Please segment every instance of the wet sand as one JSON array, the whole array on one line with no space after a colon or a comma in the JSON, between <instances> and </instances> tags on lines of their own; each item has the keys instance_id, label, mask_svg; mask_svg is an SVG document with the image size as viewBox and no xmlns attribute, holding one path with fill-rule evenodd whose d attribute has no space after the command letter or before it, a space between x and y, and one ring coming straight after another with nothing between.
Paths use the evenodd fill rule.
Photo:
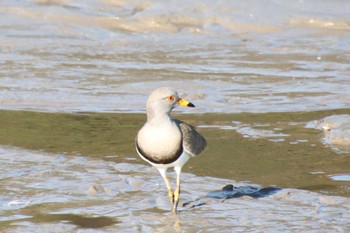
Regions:
<instances>
[{"instance_id":1,"label":"wet sand","mask_svg":"<svg viewBox=\"0 0 350 233\"><path fill-rule=\"evenodd\" d=\"M318 130L305 127L308 122L332 115L350 113L348 109L338 110L311 112L248 114L249 113L229 114L175 115L175 117L196 125L208 141L209 145L206 151L185 166L185 171L201 176L207 176L225 178L233 180L250 182L266 186L275 185L279 187L304 189L332 195L350 196L349 181L333 181L329 176L339 174L348 174L348 165L350 161L348 154L336 154L321 142L323 133ZM143 114L82 113L76 114L28 112L24 111L1 111L0 118L0 144L54 153L94 157L98 157L108 161L135 163L144 163L136 154L134 148L134 139L138 129L142 126L145 119ZM254 132L258 130L258 135L248 135L241 132L233 127L237 122Z\"/></svg>"},{"instance_id":2,"label":"wet sand","mask_svg":"<svg viewBox=\"0 0 350 233\"><path fill-rule=\"evenodd\" d=\"M172 214L162 179L156 170L147 165L127 163L117 163L94 157L65 155L26 150L10 147L0 147L0 167L3 172L0 176L2 184L0 204L0 232L7 232L193 232L328 232L346 232L350 230L349 225L350 209L349 198L336 196L328 196L313 192L295 189L284 189L274 194L256 199L249 197L242 197L225 200L219 199L204 198L207 192L216 190L227 184L238 186L247 184L227 179L199 176L185 172L182 177L183 181L180 207L184 202L193 201L195 207L181 207L178 217Z\"/></svg>"}]
</instances>

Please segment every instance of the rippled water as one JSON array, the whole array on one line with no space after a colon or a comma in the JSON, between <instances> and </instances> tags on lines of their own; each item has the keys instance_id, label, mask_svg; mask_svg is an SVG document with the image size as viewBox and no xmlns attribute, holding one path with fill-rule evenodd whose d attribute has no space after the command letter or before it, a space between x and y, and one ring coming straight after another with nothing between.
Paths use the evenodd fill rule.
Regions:
<instances>
[{"instance_id":1,"label":"rippled water","mask_svg":"<svg viewBox=\"0 0 350 233\"><path fill-rule=\"evenodd\" d=\"M78 1L68 0L64 1L36 0L30 1L8 1L0 6L1 20L0 50L2 54L0 59L0 89L1 109L29 109L45 111L143 111L145 98L151 90L158 86L169 85L176 87L183 94L198 104L200 112L241 112L298 111L343 108L349 107L350 44L350 4L346 1L302 1L291 3L276 0L256 1L222 1L218 2L170 1L104 1L100 0Z\"/></svg>"},{"instance_id":2,"label":"rippled water","mask_svg":"<svg viewBox=\"0 0 350 233\"><path fill-rule=\"evenodd\" d=\"M9 146L0 146L0 155L0 231L7 232L113 232L117 231L130 232L178 231L195 232L205 229L223 232L242 231L262 231L273 229L277 232L306 230L340 232L349 230L349 194L348 167L350 156L335 144L321 144L323 133L312 127L326 123L329 128L339 133L347 129L340 124L332 125L332 120L340 118L346 123L343 113L316 123L310 120L334 111L314 113L220 114L188 115L176 116L187 121L202 122L199 129L208 140L209 146L205 152L188 163L185 167L182 181L181 210L178 218L171 214L165 186L159 173L148 165L142 164L135 152L133 142L136 132L145 116L138 114L85 113L79 114L45 113L18 111L0 111L0 144ZM282 187L281 191L256 199L247 197L225 200L203 198L209 192L219 190L228 183L237 186L254 185ZM172 183L176 182L172 171ZM336 113L347 112L338 109ZM190 202L184 208L182 204Z\"/></svg>"},{"instance_id":3,"label":"rippled water","mask_svg":"<svg viewBox=\"0 0 350 233\"><path fill-rule=\"evenodd\" d=\"M163 182L157 171L148 166L135 164L107 162L102 160L87 157L52 154L5 147L0 147L0 167L2 172L0 178L2 186L0 204L0 229L9 232L77 232L113 232L117 231L128 232L196 232L200 231L209 232L217 231L226 232L267 231L271 232L292 231L317 231L322 228L325 232L338 232L350 230L348 222L350 210L348 198L340 197L329 197L305 191L286 189L270 196L259 199L255 199L248 197L223 201L219 199L202 198L196 201L196 207L181 207L179 217L175 216L168 211L170 207ZM200 177L186 172L183 176L183 191L180 204L186 201L194 201L210 191L221 189L220 184L227 184L242 185L234 181L208 177Z\"/></svg>"},{"instance_id":4,"label":"rippled water","mask_svg":"<svg viewBox=\"0 0 350 233\"><path fill-rule=\"evenodd\" d=\"M341 0L327 1L305 0L290 3L282 0L222 1L178 1L52 0L21 0L2 2L0 8L0 109L58 112L144 112L145 99L151 90L159 86L172 86L198 107L193 110L179 110L188 113L220 113L190 117L210 141L208 150L201 159L194 161L184 176L182 202L194 200L229 183L237 184L236 179L317 191L318 193L293 189L287 189L262 199L243 198L226 200L199 199L207 204L190 209L183 208L178 218L168 213L169 205L161 178L157 172L147 166L134 163L132 144L136 125L142 123L139 117L117 122L105 117L85 118L75 115L59 118L59 114L34 116L24 112L18 115L5 111L1 112L1 144L23 147L0 147L0 222L0 231L9 232L165 232L231 231L246 232L287 232L306 231L343 232L349 231L349 199L345 197L330 197L322 194L349 195L349 173L347 165L349 153L350 79L350 2ZM263 114L252 117L246 112L284 112L280 114ZM111 129L124 134L113 139ZM323 112L317 110L344 110ZM90 154L98 154L99 158L94 158Z\"/></svg>"}]
</instances>

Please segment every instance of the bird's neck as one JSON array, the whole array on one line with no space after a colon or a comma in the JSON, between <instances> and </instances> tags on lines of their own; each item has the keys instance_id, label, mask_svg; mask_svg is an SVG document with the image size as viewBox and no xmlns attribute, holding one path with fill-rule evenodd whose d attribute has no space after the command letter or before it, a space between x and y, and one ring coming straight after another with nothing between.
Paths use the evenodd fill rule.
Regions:
<instances>
[{"instance_id":1,"label":"bird's neck","mask_svg":"<svg viewBox=\"0 0 350 233\"><path fill-rule=\"evenodd\" d=\"M154 115L147 114L147 122L151 124L162 124L171 122L171 118L169 114L152 114Z\"/></svg>"}]
</instances>

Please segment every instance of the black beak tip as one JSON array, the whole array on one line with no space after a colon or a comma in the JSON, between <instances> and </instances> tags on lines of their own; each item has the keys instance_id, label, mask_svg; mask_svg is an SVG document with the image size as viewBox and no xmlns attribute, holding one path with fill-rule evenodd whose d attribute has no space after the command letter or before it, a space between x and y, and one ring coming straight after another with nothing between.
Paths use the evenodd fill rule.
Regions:
<instances>
[{"instance_id":1,"label":"black beak tip","mask_svg":"<svg viewBox=\"0 0 350 233\"><path fill-rule=\"evenodd\" d=\"M190 104L189 102L188 107L195 107L195 105L191 103Z\"/></svg>"}]
</instances>

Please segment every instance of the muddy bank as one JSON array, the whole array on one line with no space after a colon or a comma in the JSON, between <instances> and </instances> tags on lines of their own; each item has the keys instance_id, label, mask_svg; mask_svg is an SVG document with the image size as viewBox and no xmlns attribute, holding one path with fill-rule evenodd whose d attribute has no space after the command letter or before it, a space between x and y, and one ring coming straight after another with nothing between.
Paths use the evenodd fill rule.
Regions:
<instances>
[{"instance_id":1,"label":"muddy bank","mask_svg":"<svg viewBox=\"0 0 350 233\"><path fill-rule=\"evenodd\" d=\"M207 139L209 143L208 149L200 156L190 161L185 167L185 171L198 175L225 178L240 181L246 181L266 186L273 185L317 191L326 194L350 196L349 181L331 179L335 175L348 174L348 165L350 161L350 157L347 153L337 154L326 145L322 143L323 134L320 130L304 127L308 122L326 117L330 115L350 113L348 109L343 110L297 113L231 114L176 115L176 117L198 126L200 131ZM141 114L115 114L93 113L68 114L62 113L45 113L18 111L0 111L0 144L54 153L95 157L114 162L143 163L134 152L134 138L138 129L143 123L145 116Z\"/></svg>"}]
</instances>

